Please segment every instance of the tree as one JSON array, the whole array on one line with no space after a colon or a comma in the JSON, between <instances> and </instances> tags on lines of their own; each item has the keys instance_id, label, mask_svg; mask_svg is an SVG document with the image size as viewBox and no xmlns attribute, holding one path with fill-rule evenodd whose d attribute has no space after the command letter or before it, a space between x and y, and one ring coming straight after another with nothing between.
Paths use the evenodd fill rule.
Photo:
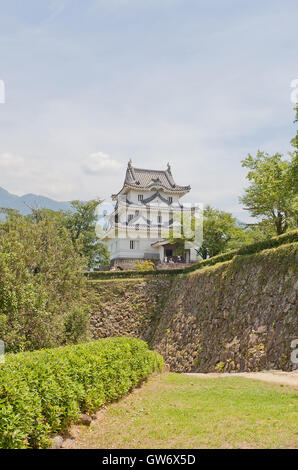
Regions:
<instances>
[{"instance_id":1,"label":"tree","mask_svg":"<svg viewBox=\"0 0 298 470\"><path fill-rule=\"evenodd\" d=\"M275 233L271 226L266 223L250 224L240 223L241 230L238 230L236 236L230 240L229 245L229 249L240 249L242 246L251 244L268 239L275 235Z\"/></svg>"},{"instance_id":2,"label":"tree","mask_svg":"<svg viewBox=\"0 0 298 470\"><path fill-rule=\"evenodd\" d=\"M69 211L55 211L48 209L38 209L28 206L32 213L26 216L28 220L38 222L45 218L50 218L57 226L66 227L70 233L74 246L79 253L87 259L87 267L91 268L99 264L109 264L110 260L108 250L104 244L98 240L96 232L97 215L96 210L101 201L97 199L84 202L77 200L71 202L72 209Z\"/></svg>"},{"instance_id":3,"label":"tree","mask_svg":"<svg viewBox=\"0 0 298 470\"><path fill-rule=\"evenodd\" d=\"M237 223L236 218L233 217L231 213L216 209L208 205L203 212L203 241L201 246L198 250L199 256L204 259L214 256L218 254L237 247L236 243L241 244L241 237L244 230Z\"/></svg>"},{"instance_id":4,"label":"tree","mask_svg":"<svg viewBox=\"0 0 298 470\"><path fill-rule=\"evenodd\" d=\"M85 284L84 272L87 261L76 251L68 231L61 223L58 217L53 218L51 213L41 212L30 218L10 211L6 212L6 218L0 225L0 337L5 343L7 351L31 350L46 347L50 347L86 338L87 333L88 315L82 303L82 296ZM76 328L80 324L80 329Z\"/></svg>"},{"instance_id":5,"label":"tree","mask_svg":"<svg viewBox=\"0 0 298 470\"><path fill-rule=\"evenodd\" d=\"M89 269L99 264L109 264L109 253L107 247L97 239L96 230L97 217L96 210L101 201L97 199L84 202L76 200L72 201L72 210L65 214L65 225L71 235L74 245L77 246L80 241L81 247L79 251L87 260L87 265Z\"/></svg>"},{"instance_id":6,"label":"tree","mask_svg":"<svg viewBox=\"0 0 298 470\"><path fill-rule=\"evenodd\" d=\"M283 155L277 153L272 155L259 151L255 158L249 154L242 162L242 166L250 169L246 177L250 182L250 186L245 190L245 194L240 200L253 217L257 217L263 223L269 224L274 230L277 235L284 233L290 228L294 228L296 215L295 214L295 185L292 174L292 170L294 163L294 156L292 155L290 160L283 159Z\"/></svg>"},{"instance_id":7,"label":"tree","mask_svg":"<svg viewBox=\"0 0 298 470\"><path fill-rule=\"evenodd\" d=\"M253 237L253 229L247 229L245 224L238 223L231 213L216 209L208 205L202 212L200 208L196 214L191 215L186 213L178 215L175 221L179 230L179 235L174 236L175 231L172 229L167 232L163 232L163 238L169 239L169 243L176 245L175 254L183 255L188 244L190 242L201 258L206 259L226 251L239 248L245 244L264 238L261 234L257 237ZM197 219L203 219L203 231L201 224Z\"/></svg>"},{"instance_id":8,"label":"tree","mask_svg":"<svg viewBox=\"0 0 298 470\"><path fill-rule=\"evenodd\" d=\"M296 130L296 136L291 140L291 144L293 148L293 152L290 152L291 161L290 176L290 183L294 189L295 195L295 209L297 212L298 208L298 200L297 202L298 196L297 197L298 189L298 130ZM295 113L295 118L294 123L298 122L298 103L297 103L294 109L296 114Z\"/></svg>"}]
</instances>

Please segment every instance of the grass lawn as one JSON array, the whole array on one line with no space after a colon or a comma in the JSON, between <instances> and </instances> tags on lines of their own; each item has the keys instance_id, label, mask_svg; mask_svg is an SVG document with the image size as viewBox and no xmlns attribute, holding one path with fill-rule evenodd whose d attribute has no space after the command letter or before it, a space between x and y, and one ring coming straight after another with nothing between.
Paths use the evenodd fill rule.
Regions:
<instances>
[{"instance_id":1,"label":"grass lawn","mask_svg":"<svg viewBox=\"0 0 298 470\"><path fill-rule=\"evenodd\" d=\"M234 448L298 448L297 417L298 417L297 392L291 387L240 378L226 378L212 379L198 378L172 373L152 377L147 383L117 403L112 404L98 414L98 419L88 428L81 426L73 428L73 433L77 438L66 447L79 448Z\"/></svg>"}]
</instances>

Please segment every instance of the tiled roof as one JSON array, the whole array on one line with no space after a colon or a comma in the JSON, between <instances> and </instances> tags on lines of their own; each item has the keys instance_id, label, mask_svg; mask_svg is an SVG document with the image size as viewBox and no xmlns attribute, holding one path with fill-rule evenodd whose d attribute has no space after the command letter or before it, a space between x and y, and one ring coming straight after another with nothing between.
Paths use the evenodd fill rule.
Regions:
<instances>
[{"instance_id":1,"label":"tiled roof","mask_svg":"<svg viewBox=\"0 0 298 470\"><path fill-rule=\"evenodd\" d=\"M133 167L130 159L127 169L124 184L122 189L125 187L143 189L149 189L158 187L175 192L187 192L190 190L190 186L180 186L176 184L172 176L170 165L168 164L166 170L155 170L136 168Z\"/></svg>"}]
</instances>

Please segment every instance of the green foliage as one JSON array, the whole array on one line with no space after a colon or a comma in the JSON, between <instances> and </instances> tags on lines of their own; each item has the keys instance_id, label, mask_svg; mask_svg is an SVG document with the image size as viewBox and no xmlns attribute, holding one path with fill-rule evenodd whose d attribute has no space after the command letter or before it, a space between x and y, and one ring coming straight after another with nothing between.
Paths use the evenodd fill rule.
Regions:
<instances>
[{"instance_id":1,"label":"green foliage","mask_svg":"<svg viewBox=\"0 0 298 470\"><path fill-rule=\"evenodd\" d=\"M239 224L236 219L231 213L213 208L209 205L204 208L202 215L203 219L203 240L201 246L196 249L197 253L203 260L234 249L238 249L243 246L249 244L272 237L275 233L268 225L262 224L247 226L244 224ZM195 238L200 239L200 224L195 224L195 217L183 214L183 218L180 215L177 220L186 230L182 231L179 238L174 238L171 230L169 234L170 243L174 244L178 244L178 249L174 250L176 255L183 254L188 241L194 241Z\"/></svg>"},{"instance_id":2,"label":"green foliage","mask_svg":"<svg viewBox=\"0 0 298 470\"><path fill-rule=\"evenodd\" d=\"M244 223L240 230L238 231L236 236L230 240L229 245L229 249L239 249L247 245L253 244L257 242L262 241L269 239L275 235L275 234L271 227L266 224L258 224L244 225Z\"/></svg>"},{"instance_id":3,"label":"green foliage","mask_svg":"<svg viewBox=\"0 0 298 470\"><path fill-rule=\"evenodd\" d=\"M225 366L225 362L220 362L216 364L215 368L216 372L222 372Z\"/></svg>"},{"instance_id":4,"label":"green foliage","mask_svg":"<svg viewBox=\"0 0 298 470\"><path fill-rule=\"evenodd\" d=\"M87 259L87 263L88 269L102 264L109 264L110 261L109 256L109 252L105 245L97 239L96 228L97 217L96 210L101 201L97 199L84 202L76 200L71 203L73 210L65 214L65 224L71 235L74 245L78 248L79 253Z\"/></svg>"},{"instance_id":5,"label":"green foliage","mask_svg":"<svg viewBox=\"0 0 298 470\"><path fill-rule=\"evenodd\" d=\"M277 247L281 245L298 242L298 230L294 230L282 235L259 241L248 245L244 245L239 249L235 249L201 261L183 269L154 270L154 272L146 271L107 271L86 273L87 278L93 280L99 279L130 278L139 277L147 275L155 276L174 276L191 272L207 266L211 266L223 262L231 260L234 256L239 255L238 256L256 253L266 249Z\"/></svg>"},{"instance_id":6,"label":"green foliage","mask_svg":"<svg viewBox=\"0 0 298 470\"><path fill-rule=\"evenodd\" d=\"M86 309L77 307L66 314L64 323L65 327L65 342L76 343L86 341L90 338L88 337L89 321L89 313Z\"/></svg>"},{"instance_id":7,"label":"green foliage","mask_svg":"<svg viewBox=\"0 0 298 470\"><path fill-rule=\"evenodd\" d=\"M254 241L246 233L242 226L239 225L231 213L216 209L208 205L200 216L203 217L203 240L201 246L196 249L198 255L203 259L215 256L230 249L237 248L246 243ZM164 238L169 238L171 244L177 244L178 246L175 250L175 255L183 255L187 246L187 242L193 242L201 239L201 227L196 216L187 214L183 214L178 216L176 220L181 225L181 232L176 239L173 235L173 230L169 231L168 237L164 234Z\"/></svg>"},{"instance_id":8,"label":"green foliage","mask_svg":"<svg viewBox=\"0 0 298 470\"><path fill-rule=\"evenodd\" d=\"M296 136L292 139L291 144L293 147L294 151L290 152L291 160L291 164L289 172L289 176L290 184L294 189L294 209L297 213L298 211L298 128L296 131ZM295 107L295 111L296 113L294 123L298 122L298 102Z\"/></svg>"},{"instance_id":9,"label":"green foliage","mask_svg":"<svg viewBox=\"0 0 298 470\"><path fill-rule=\"evenodd\" d=\"M153 261L147 260L138 260L135 264L135 269L139 271L151 271L155 269L155 265Z\"/></svg>"},{"instance_id":10,"label":"green foliage","mask_svg":"<svg viewBox=\"0 0 298 470\"><path fill-rule=\"evenodd\" d=\"M86 272L85 275L89 280L106 279L134 278L146 276L157 276L162 275L170 276L174 275L178 273L182 273L185 271L182 269L166 269L162 270L149 270L145 271L135 270L111 271L102 271Z\"/></svg>"},{"instance_id":11,"label":"green foliage","mask_svg":"<svg viewBox=\"0 0 298 470\"><path fill-rule=\"evenodd\" d=\"M91 413L108 403L118 399L155 371L160 371L163 365L163 358L155 352L149 350L147 345L142 341L132 338L111 338L78 345L6 356L6 363L0 366L0 448L43 448L49 446L49 437L54 434L66 430L70 423L77 419L80 412Z\"/></svg>"},{"instance_id":12,"label":"green foliage","mask_svg":"<svg viewBox=\"0 0 298 470\"><path fill-rule=\"evenodd\" d=\"M274 237L270 239L257 242L253 244L247 245L242 246L239 250L232 250L225 253L220 254L214 257L204 260L193 266L184 270L187 272L194 271L194 270L208 266L214 265L218 263L229 261L236 256L248 255L258 253L264 250L268 249L275 248L282 245L287 244L298 242L298 230L295 230L282 235Z\"/></svg>"},{"instance_id":13,"label":"green foliage","mask_svg":"<svg viewBox=\"0 0 298 470\"><path fill-rule=\"evenodd\" d=\"M200 226L197 222L198 214L202 215L200 210L199 214L197 209L197 213L189 213L185 212L174 214L174 220L176 224L176 228L171 228L162 232L162 237L165 239L169 239L171 244L176 244L180 245L175 250L175 255L182 254L185 252L184 246L186 242L191 242L200 235ZM175 236L178 230L178 237Z\"/></svg>"},{"instance_id":14,"label":"green foliage","mask_svg":"<svg viewBox=\"0 0 298 470\"><path fill-rule=\"evenodd\" d=\"M16 211L6 209L0 210L5 216L0 222L0 338L4 340L7 351L32 350L86 340L88 336L89 314L82 306L82 295L85 283L84 270L98 262L108 261L107 251L103 244L98 242L95 231L96 217L96 208L100 202L96 200L83 203L76 201L72 202L73 211L66 213L62 211L55 212L47 209L33 209L31 214L24 217Z\"/></svg>"},{"instance_id":15,"label":"green foliage","mask_svg":"<svg viewBox=\"0 0 298 470\"><path fill-rule=\"evenodd\" d=\"M69 234L66 228L62 226L58 218L53 218L50 213L37 213L31 217L24 217L17 214L8 213L4 222L0 223L0 337L5 343L7 351L31 350L63 344L64 340L65 324L67 314L80 305L82 292L85 284L84 276L85 260L76 252ZM72 340L70 333L68 339Z\"/></svg>"},{"instance_id":16,"label":"green foliage","mask_svg":"<svg viewBox=\"0 0 298 470\"><path fill-rule=\"evenodd\" d=\"M290 161L283 159L282 155L278 153L271 156L265 152L258 151L256 157L249 155L242 161L242 166L249 169L247 177L251 185L245 190L245 195L239 199L244 204L246 209L250 211L251 215L270 225L277 235L283 234L290 228L295 228L297 225L297 182L293 176L293 169L297 163L292 153Z\"/></svg>"},{"instance_id":17,"label":"green foliage","mask_svg":"<svg viewBox=\"0 0 298 470\"><path fill-rule=\"evenodd\" d=\"M296 136L292 139L291 144L294 148L296 153L296 157L297 159L298 145L298 129L296 132ZM294 123L298 122L298 103L297 103L294 109L295 113L295 118Z\"/></svg>"},{"instance_id":18,"label":"green foliage","mask_svg":"<svg viewBox=\"0 0 298 470\"><path fill-rule=\"evenodd\" d=\"M243 230L237 223L236 219L230 213L207 206L204 210L203 214L204 232L204 236L202 244L197 253L204 259L215 256L220 253L227 251L229 249L234 248L233 243L238 242L238 246L242 244L245 235Z\"/></svg>"},{"instance_id":19,"label":"green foliage","mask_svg":"<svg viewBox=\"0 0 298 470\"><path fill-rule=\"evenodd\" d=\"M234 249L238 249L243 246L249 244L272 237L275 233L271 228L264 224L255 226L246 226L246 224L239 224L236 219L231 213L213 208L208 205L203 211L203 241L200 248L196 249L197 253L203 260ZM197 230L196 238L200 238L199 234L200 228L195 226L195 221L194 217L183 215L183 222L179 216L179 219L182 226L184 222L186 226L186 232L181 233L181 238L173 238L171 231L170 234L171 244L178 244L179 248L174 251L176 255L184 253L186 242L190 241L194 241L195 237L194 232Z\"/></svg>"},{"instance_id":20,"label":"green foliage","mask_svg":"<svg viewBox=\"0 0 298 470\"><path fill-rule=\"evenodd\" d=\"M50 218L57 226L66 227L70 234L76 251L86 260L88 269L94 267L100 264L110 264L109 253L107 248L103 243L99 241L96 233L97 213L97 207L101 204L100 200L96 199L85 202L77 200L71 202L72 209L66 212L62 211L54 211L47 209L37 209L31 208L32 213L26 217L28 220L38 222L45 218ZM11 216L14 211L6 209L5 211Z\"/></svg>"}]
</instances>

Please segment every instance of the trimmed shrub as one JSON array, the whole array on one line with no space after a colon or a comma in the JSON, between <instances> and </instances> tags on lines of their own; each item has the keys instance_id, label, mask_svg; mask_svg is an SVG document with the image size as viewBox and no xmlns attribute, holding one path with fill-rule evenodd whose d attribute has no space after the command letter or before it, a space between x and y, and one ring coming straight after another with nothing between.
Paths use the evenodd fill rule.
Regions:
<instances>
[{"instance_id":1,"label":"trimmed shrub","mask_svg":"<svg viewBox=\"0 0 298 470\"><path fill-rule=\"evenodd\" d=\"M86 413L91 413L108 403L119 398L128 392L155 371L160 371L163 365L163 359L158 353L149 350L145 342L132 338L110 338L72 346L15 354L7 354L5 364L0 365L0 448L45 448L49 446L50 442L49 438L56 433L65 431L71 422L76 422L81 412Z\"/></svg>"},{"instance_id":2,"label":"trimmed shrub","mask_svg":"<svg viewBox=\"0 0 298 470\"><path fill-rule=\"evenodd\" d=\"M135 266L136 270L141 271L151 271L155 269L155 265L153 261L149 260L138 260L135 264Z\"/></svg>"},{"instance_id":3,"label":"trimmed shrub","mask_svg":"<svg viewBox=\"0 0 298 470\"><path fill-rule=\"evenodd\" d=\"M146 271L134 270L112 271L101 271L89 272L85 273L85 274L89 280L110 279L119 278L136 278L146 276L153 277L161 275L172 276L180 273L180 274L184 272L184 269L165 269L163 270L150 270Z\"/></svg>"},{"instance_id":4,"label":"trimmed shrub","mask_svg":"<svg viewBox=\"0 0 298 470\"><path fill-rule=\"evenodd\" d=\"M296 242L298 242L298 229L286 233L282 235L274 237L270 239L254 243L255 244L245 245L237 250L232 250L215 256L208 259L199 261L191 266L181 269L169 269L150 271L135 270L133 271L125 270L127 271L107 271L103 272L99 271L86 273L87 278L91 280L102 279L125 278L135 278L149 275L150 276L175 276L173 275L188 273L197 270L206 266L211 266L218 263L231 260L234 256L252 254L268 249L277 247L281 245Z\"/></svg>"}]
</instances>

